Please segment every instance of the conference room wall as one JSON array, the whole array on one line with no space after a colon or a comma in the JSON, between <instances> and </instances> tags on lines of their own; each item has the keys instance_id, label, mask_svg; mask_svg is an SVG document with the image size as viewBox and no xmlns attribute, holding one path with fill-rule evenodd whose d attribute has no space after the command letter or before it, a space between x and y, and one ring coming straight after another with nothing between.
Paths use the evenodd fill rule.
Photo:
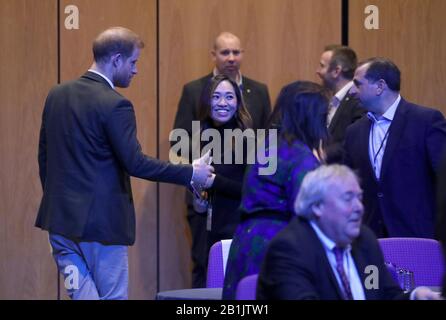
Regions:
<instances>
[{"instance_id":1,"label":"conference room wall","mask_svg":"<svg viewBox=\"0 0 446 320\"><path fill-rule=\"evenodd\" d=\"M361 59L376 56L390 57L400 68L402 73L402 96L410 101L435 108L446 114L446 91L444 87L446 80L446 22L444 16L446 12L446 1L440 0L355 0L349 2L350 17L349 22L349 45L355 49ZM363 13L368 5L375 5L379 11L379 29L367 30L364 25L364 20L369 14Z\"/></svg>"},{"instance_id":2,"label":"conference room wall","mask_svg":"<svg viewBox=\"0 0 446 320\"><path fill-rule=\"evenodd\" d=\"M112 25L125 25L142 35L146 45L138 65L139 73L129 89L119 90L134 102L138 125L138 137L145 153L167 160L169 146L167 138L172 125L182 85L209 72L212 67L209 52L214 37L222 30L234 31L241 39L246 50L242 73L269 85L272 102L283 84L298 79L318 80L314 74L323 45L341 41L341 0L275 0L227 0L224 6L217 0L94 0L0 0L0 29L2 42L0 95L3 101L0 120L1 183L0 188L0 299L54 299L57 295L56 269L50 253L46 234L33 226L41 195L36 156L41 114L46 93L56 82L76 78L91 65L91 41L100 30ZM365 8L371 1L349 1L349 43L358 53L361 59L374 55L390 56L403 70L403 95L409 99L445 111L445 56L445 23L442 18L446 4L441 0L372 1L379 8L380 30L368 30L364 28ZM183 188L160 184L158 193L157 184L133 178L132 183L137 214L137 242L130 250L130 298L152 299L158 290L164 290L188 287L190 283L190 234L186 223ZM67 30L64 23L68 14L63 11L69 4L79 7L79 29ZM60 36L58 40L58 19L60 19Z\"/></svg>"},{"instance_id":3,"label":"conference room wall","mask_svg":"<svg viewBox=\"0 0 446 320\"><path fill-rule=\"evenodd\" d=\"M134 102L138 125L138 137L145 152L156 157L160 147L160 158L167 159L167 137L171 127L182 84L210 71L209 49L216 34L223 29L237 33L243 41L246 52L245 74L269 84L273 101L281 86L287 82L300 78L316 80L314 72L322 46L328 42L340 42L340 1L283 0L279 1L229 1L223 9L219 1L186 0L182 1L168 0L97 1L77 0L44 0L37 3L30 0L0 0L3 38L11 51L2 51L9 64L2 64L2 95L5 101L2 120L2 150L8 155L2 168L2 202L1 218L4 229L2 247L2 273L1 298L53 298L57 296L57 276L49 251L46 234L33 227L34 221L41 195L36 159L36 155L40 118L45 96L53 84L79 77L91 64L91 42L98 31L112 25L125 25L141 34L147 45L141 56L138 75L130 88L121 91ZM189 255L190 239L184 213L183 189L161 185L160 204L158 208L156 184L132 179L137 215L137 242L130 250L130 298L154 298L159 280L160 290L189 286L191 264ZM71 13L64 10L73 5L79 9L79 29L66 29L65 20ZM29 81L25 85L13 81L12 74L22 75L21 79ZM37 268L45 277L26 277ZM24 108L30 100L36 106L34 112ZM157 244L161 248L159 266L157 259ZM160 29L159 34L155 33L158 18ZM32 264L26 262L31 257L37 257ZM62 298L66 298L61 280ZM157 85L157 67L159 72L159 89ZM20 186L20 193L10 194ZM159 65L155 58L159 49ZM158 113L157 98L161 99ZM26 118L34 115L32 123ZM161 45L157 48L157 35ZM37 26L30 31L33 22ZM159 141L156 139L159 125Z\"/></svg>"},{"instance_id":4,"label":"conference room wall","mask_svg":"<svg viewBox=\"0 0 446 320\"><path fill-rule=\"evenodd\" d=\"M92 65L92 54L91 47L92 41L100 31L112 26L125 26L139 34L146 45L142 51L137 65L138 73L134 78L130 88L117 90L133 102L137 121L137 135L143 151L155 157L157 144L156 137L157 126L156 105L156 0L62 0L60 4L60 15L61 19L60 36L61 81L71 80L80 76ZM132 188L136 213L136 223L137 227L136 244L129 249L129 263L130 287L129 296L134 299L152 299L156 291L156 267L157 263L156 246L156 212L157 208L156 195L156 183L140 179L132 178ZM64 25L66 15L64 11L68 5L75 5L79 10L79 29L67 30ZM61 281L61 292L65 291Z\"/></svg>"},{"instance_id":5,"label":"conference room wall","mask_svg":"<svg viewBox=\"0 0 446 320\"><path fill-rule=\"evenodd\" d=\"M229 31L239 36L245 50L242 68L243 74L268 85L273 104L280 89L284 84L299 79L318 81L315 72L319 62L319 56L325 44L341 42L341 0L227 0L223 2L218 0L164 0L159 2L160 75L159 88L160 109L159 114L160 141L159 142L161 159L168 159L169 144L168 135L172 127L183 84L210 73L213 67L210 53L215 37L222 31ZM190 285L190 234L185 216L184 188L163 184L160 187L160 290L183 288Z\"/></svg>"},{"instance_id":6,"label":"conference room wall","mask_svg":"<svg viewBox=\"0 0 446 320\"><path fill-rule=\"evenodd\" d=\"M51 86L57 82L57 6L55 1L41 1L37 7L28 0L0 0L0 37L1 41L0 60L0 96L2 101L0 115L0 275L0 299L55 299L57 290L55 279L57 272L50 253L47 235L33 227L42 190L39 178L37 159L38 133L40 128L41 112L46 95Z\"/></svg>"}]
</instances>

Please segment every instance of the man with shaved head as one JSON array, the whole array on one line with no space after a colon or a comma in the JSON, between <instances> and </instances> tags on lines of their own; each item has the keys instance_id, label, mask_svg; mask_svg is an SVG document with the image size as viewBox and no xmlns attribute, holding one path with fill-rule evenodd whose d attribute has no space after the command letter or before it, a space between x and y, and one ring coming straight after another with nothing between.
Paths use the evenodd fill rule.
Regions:
<instances>
[{"instance_id":1,"label":"man with shaved head","mask_svg":"<svg viewBox=\"0 0 446 320\"><path fill-rule=\"evenodd\" d=\"M174 129L183 128L192 136L192 121L198 120L198 110L200 103L201 94L205 86L213 76L220 74L225 74L236 82L240 87L244 101L253 123L253 129L261 129L265 128L271 109L269 93L266 85L253 80L241 74L240 70L244 53L240 40L236 35L228 32L222 32L215 38L211 52L211 57L215 66L211 73L201 78L188 83L183 88L182 94L179 102L174 124ZM207 259L206 222L206 217L198 215L194 212L192 204L192 196L188 193L186 200L188 207L188 219L192 235L192 259L194 263L192 285L194 287L204 287L206 280Z\"/></svg>"},{"instance_id":2,"label":"man with shaved head","mask_svg":"<svg viewBox=\"0 0 446 320\"><path fill-rule=\"evenodd\" d=\"M144 44L138 35L126 28L114 27L103 31L93 42L94 62L89 70L79 79L58 85L51 90L46 100L42 118L38 155L40 176L43 189L43 195L36 222L36 226L48 231L53 255L59 270L65 277L64 285L72 299L126 299L128 295L128 246L135 242L135 213L130 183L130 176L155 181L187 185L192 182L203 186L211 175L212 167L205 164L208 160L206 156L190 165L174 165L149 157L142 153L140 145L136 137L136 122L132 103L116 91L115 87L127 88L137 72L136 64Z\"/></svg>"}]
</instances>

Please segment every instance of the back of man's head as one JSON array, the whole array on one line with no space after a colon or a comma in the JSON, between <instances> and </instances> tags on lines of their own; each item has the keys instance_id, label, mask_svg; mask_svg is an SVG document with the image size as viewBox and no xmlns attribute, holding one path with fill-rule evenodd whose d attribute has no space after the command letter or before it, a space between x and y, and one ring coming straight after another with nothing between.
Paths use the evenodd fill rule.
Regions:
<instances>
[{"instance_id":1,"label":"back of man's head","mask_svg":"<svg viewBox=\"0 0 446 320\"><path fill-rule=\"evenodd\" d=\"M93 54L95 62L101 64L107 62L112 55L119 53L125 58L130 57L136 48L140 49L144 48L144 43L136 33L124 27L112 27L99 34L93 43Z\"/></svg>"},{"instance_id":2,"label":"back of man's head","mask_svg":"<svg viewBox=\"0 0 446 320\"><path fill-rule=\"evenodd\" d=\"M330 61L329 70L332 70L338 66L342 67L341 68L341 74L344 78L349 80L353 79L355 71L357 67L357 56L354 50L349 47L340 45L329 45L324 48L324 52L328 51L332 51L332 56Z\"/></svg>"},{"instance_id":3,"label":"back of man's head","mask_svg":"<svg viewBox=\"0 0 446 320\"><path fill-rule=\"evenodd\" d=\"M399 69L394 62L387 58L379 57L375 57L366 60L360 63L360 66L368 65L364 77L370 81L375 82L382 79L386 82L388 88L393 91L398 92L400 91L401 81L401 73Z\"/></svg>"}]
</instances>

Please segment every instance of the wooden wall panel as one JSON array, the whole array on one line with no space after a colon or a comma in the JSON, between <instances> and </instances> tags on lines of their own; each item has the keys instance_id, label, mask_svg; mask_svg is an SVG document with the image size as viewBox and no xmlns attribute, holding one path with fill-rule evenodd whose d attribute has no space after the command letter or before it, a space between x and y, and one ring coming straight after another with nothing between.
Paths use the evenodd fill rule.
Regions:
<instances>
[{"instance_id":1,"label":"wooden wall panel","mask_svg":"<svg viewBox=\"0 0 446 320\"><path fill-rule=\"evenodd\" d=\"M391 59L400 67L402 74L402 95L409 100L420 104L434 107L446 114L446 91L443 87L446 82L446 32L446 21L444 17L446 10L446 0L394 0L390 1L382 0L355 0L350 2L350 13L349 24L350 44L357 52L361 59L376 56L383 56ZM379 10L379 30L367 30L364 26L364 20L366 16L363 9L370 4L376 5Z\"/></svg>"},{"instance_id":2,"label":"wooden wall panel","mask_svg":"<svg viewBox=\"0 0 446 320\"><path fill-rule=\"evenodd\" d=\"M167 160L169 147L168 136L172 127L182 87L187 82L209 73L213 67L210 56L210 50L216 35L222 31L229 31L238 35L245 50L242 72L246 75L267 84L273 102L283 84L299 79L318 81L315 73L323 47L327 44L341 42L341 0L227 0L223 3L217 0L161 0L160 5L160 49L160 143L161 157ZM160 259L161 271L160 284L161 290L189 287L190 283L190 236L185 216L184 193L183 188L172 186L162 185L160 203Z\"/></svg>"},{"instance_id":3,"label":"wooden wall panel","mask_svg":"<svg viewBox=\"0 0 446 320\"><path fill-rule=\"evenodd\" d=\"M6 63L1 64L1 95L5 102L2 106L0 149L2 153L0 225L1 231L0 298L55 298L56 284L55 267L50 255L45 233L32 227L41 195L37 166L36 156L38 132L43 101L48 91L57 81L57 3L60 2L60 71L61 81L78 78L92 63L91 42L98 32L112 25L124 25L141 34L146 44L139 62L139 73L129 89L121 91L134 103L138 124L138 136L145 152L154 157L159 144L162 159L167 159L169 146L167 138L173 122L182 85L209 72L212 67L209 53L214 37L222 30L234 31L241 39L246 52L242 70L244 74L268 84L273 102L283 84L298 79L318 80L314 74L324 44L340 42L341 26L341 0L228 0L223 4L216 0L159 0L159 17L156 11L157 0L42 0L37 3L30 0L0 0L1 36L3 47L0 55ZM132 181L137 213L137 243L130 251L130 298L153 298L156 291L157 232L160 236L160 290L189 287L190 282L190 236L185 217L183 188L161 185L160 230L157 230L156 184L135 179ZM66 5L77 5L80 15L80 30L67 30L64 26ZM160 111L157 123L156 51L160 52ZM158 17L160 47L156 47L156 23ZM160 140L156 142L157 124L160 128ZM29 109L30 100L35 107Z\"/></svg>"},{"instance_id":4,"label":"wooden wall panel","mask_svg":"<svg viewBox=\"0 0 446 320\"><path fill-rule=\"evenodd\" d=\"M156 0L62 0L60 8L61 20L61 75L62 81L73 79L83 74L90 66L92 62L92 42L99 32L111 26L124 26L130 28L141 36L146 45L141 54L138 64L138 75L134 78L130 87L119 91L133 102L137 120L138 138L145 153L152 156L156 156L156 74L155 70L156 58ZM156 251L156 184L151 182L132 178L132 187L135 201L137 232L135 245L130 248L129 270L130 278L130 288L129 297L133 299L152 299L156 292L156 266L157 262ZM65 15L64 10L67 5L76 5L79 9L79 30L67 30L64 26Z\"/></svg>"},{"instance_id":5,"label":"wooden wall panel","mask_svg":"<svg viewBox=\"0 0 446 320\"><path fill-rule=\"evenodd\" d=\"M37 7L34 2L26 0L0 0L0 37L1 41L0 62L0 96L2 100L0 122L0 276L0 299L55 299L57 294L55 265L52 259L46 233L34 227L35 220L42 193L38 172L37 153L41 115L46 94L52 85L57 82L57 3L53 0L42 0Z\"/></svg>"}]
</instances>

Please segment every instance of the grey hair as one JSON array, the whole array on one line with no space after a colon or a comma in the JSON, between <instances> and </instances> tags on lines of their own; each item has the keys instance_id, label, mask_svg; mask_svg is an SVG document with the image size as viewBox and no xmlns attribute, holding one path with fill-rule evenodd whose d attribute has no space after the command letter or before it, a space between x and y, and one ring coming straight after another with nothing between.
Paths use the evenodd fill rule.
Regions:
<instances>
[{"instance_id":1,"label":"grey hair","mask_svg":"<svg viewBox=\"0 0 446 320\"><path fill-rule=\"evenodd\" d=\"M327 193L332 186L335 180L342 180L348 176L353 176L359 184L359 179L355 173L348 167L344 165L335 164L333 165L322 165L316 169L306 174L302 182L299 192L295 201L294 208L295 214L311 221L314 217L313 206L322 202Z\"/></svg>"}]
</instances>

